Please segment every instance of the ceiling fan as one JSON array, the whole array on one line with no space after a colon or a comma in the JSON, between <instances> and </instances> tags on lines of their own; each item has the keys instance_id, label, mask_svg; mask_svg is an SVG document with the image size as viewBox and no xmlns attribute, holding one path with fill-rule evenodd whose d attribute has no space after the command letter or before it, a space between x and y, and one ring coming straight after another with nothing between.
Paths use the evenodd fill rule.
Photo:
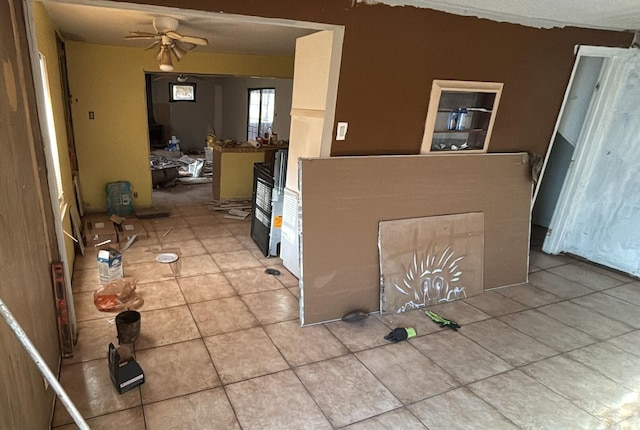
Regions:
<instances>
[{"instance_id":1,"label":"ceiling fan","mask_svg":"<svg viewBox=\"0 0 640 430\"><path fill-rule=\"evenodd\" d=\"M204 46L208 45L208 40L205 38L180 34L177 30L179 23L177 19L170 17L155 17L153 20L153 26L156 33L137 31L132 31L124 39L155 39L155 41L145 49L148 50L158 46L159 48L156 57L162 71L173 71L172 53L178 61L189 51L199 45Z\"/></svg>"}]
</instances>

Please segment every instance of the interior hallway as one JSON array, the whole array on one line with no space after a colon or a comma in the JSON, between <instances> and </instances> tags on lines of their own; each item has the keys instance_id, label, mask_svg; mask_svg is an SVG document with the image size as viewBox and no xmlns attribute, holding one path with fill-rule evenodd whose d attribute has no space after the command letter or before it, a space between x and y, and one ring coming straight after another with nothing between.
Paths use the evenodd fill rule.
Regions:
<instances>
[{"instance_id":1,"label":"interior hallway","mask_svg":"<svg viewBox=\"0 0 640 430\"><path fill-rule=\"evenodd\" d=\"M97 311L91 297L99 284L95 253L77 259L73 280L79 336L75 357L63 360L60 381L92 429L431 429L640 429L640 283L628 277L567 257L541 254L539 231L533 236L529 283L430 308L462 325L458 332L442 329L418 310L399 315L373 315L358 323L335 322L299 328L297 280L282 267L279 258L264 259L249 237L249 221L231 221L195 202L173 206L170 217L143 221L150 237L124 253L125 275L138 277L138 290L143 298L141 335L135 346L137 359L145 372L146 384L120 396L109 380L106 355L108 342L117 343L114 315ZM171 277L170 267L156 262L148 248L180 248L182 264L181 277ZM395 345L383 337L398 326L413 326L419 336ZM52 421L55 429L76 428L59 401ZM280 269L280 277L264 273L267 267Z\"/></svg>"}]
</instances>

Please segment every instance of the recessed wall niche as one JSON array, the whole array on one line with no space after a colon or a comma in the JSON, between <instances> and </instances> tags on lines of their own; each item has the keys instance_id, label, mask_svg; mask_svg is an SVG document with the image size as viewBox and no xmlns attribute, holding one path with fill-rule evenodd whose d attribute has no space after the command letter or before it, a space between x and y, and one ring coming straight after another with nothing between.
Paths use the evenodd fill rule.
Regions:
<instances>
[{"instance_id":1,"label":"recessed wall niche","mask_svg":"<svg viewBox=\"0 0 640 430\"><path fill-rule=\"evenodd\" d=\"M434 80L432 88L420 154L463 152L487 152L494 123L503 87L503 83L462 81Z\"/></svg>"}]
</instances>

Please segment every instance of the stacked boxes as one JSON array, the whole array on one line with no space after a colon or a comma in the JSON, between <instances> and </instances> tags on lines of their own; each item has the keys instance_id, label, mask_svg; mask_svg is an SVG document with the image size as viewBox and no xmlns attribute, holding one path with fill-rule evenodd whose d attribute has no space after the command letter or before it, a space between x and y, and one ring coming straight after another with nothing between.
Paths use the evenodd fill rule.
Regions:
<instances>
[{"instance_id":1,"label":"stacked boxes","mask_svg":"<svg viewBox=\"0 0 640 430\"><path fill-rule=\"evenodd\" d=\"M84 217L84 239L87 247L95 246L100 249L116 248L125 245L129 239L135 235L137 240L146 239L148 236L143 224L134 216L129 216L125 218L117 216L109 216L105 214L91 214ZM98 244L102 245L96 246Z\"/></svg>"},{"instance_id":2,"label":"stacked boxes","mask_svg":"<svg viewBox=\"0 0 640 430\"><path fill-rule=\"evenodd\" d=\"M106 247L115 245L118 241L117 233L113 223L107 215L101 214L87 215L84 220L84 236L86 247L95 246L102 243Z\"/></svg>"},{"instance_id":3,"label":"stacked boxes","mask_svg":"<svg viewBox=\"0 0 640 430\"><path fill-rule=\"evenodd\" d=\"M129 239L135 235L137 240L146 239L147 237L147 233L142 224L137 218L127 218L118 224L115 224L116 231L118 236L118 240L121 246L125 245Z\"/></svg>"}]
</instances>

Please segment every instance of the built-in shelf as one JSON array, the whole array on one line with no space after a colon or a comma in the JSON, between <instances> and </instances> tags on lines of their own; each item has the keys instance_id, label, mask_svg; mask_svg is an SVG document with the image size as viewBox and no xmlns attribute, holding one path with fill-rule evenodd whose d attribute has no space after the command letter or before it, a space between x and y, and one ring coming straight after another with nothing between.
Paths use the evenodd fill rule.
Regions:
<instances>
[{"instance_id":1,"label":"built-in shelf","mask_svg":"<svg viewBox=\"0 0 640 430\"><path fill-rule=\"evenodd\" d=\"M421 153L478 152L487 152L491 134L503 86L503 83L455 81L434 80L429 105L421 149Z\"/></svg>"}]
</instances>

